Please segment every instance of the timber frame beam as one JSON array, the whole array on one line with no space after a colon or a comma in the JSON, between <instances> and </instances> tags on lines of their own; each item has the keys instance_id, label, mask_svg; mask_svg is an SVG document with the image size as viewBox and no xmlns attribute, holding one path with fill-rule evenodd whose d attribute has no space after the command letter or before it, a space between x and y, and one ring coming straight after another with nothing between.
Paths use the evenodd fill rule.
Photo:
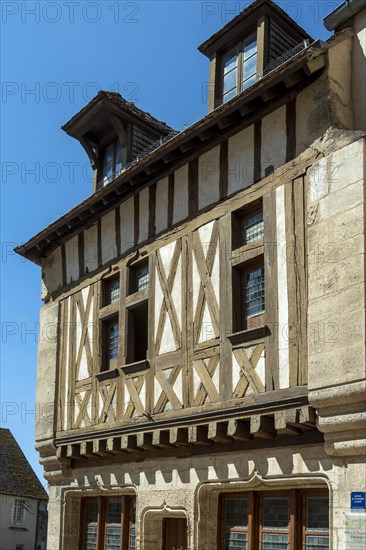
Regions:
<instances>
[{"instance_id":1,"label":"timber frame beam","mask_svg":"<svg viewBox=\"0 0 366 550\"><path fill-rule=\"evenodd\" d=\"M108 436L76 442L58 441L56 455L62 463L68 462L69 467L77 467L87 460L93 462L118 457L119 462L125 462L170 456L187 456L219 452L226 452L255 449L283 445L307 445L321 442L323 437L316 427L316 417L314 409L306 405L275 412L248 416L242 415L227 419L220 419L210 422L178 426L162 429L151 426L149 430L132 433L116 433Z\"/></svg>"},{"instance_id":2,"label":"timber frame beam","mask_svg":"<svg viewBox=\"0 0 366 550\"><path fill-rule=\"evenodd\" d=\"M190 160L198 157L204 150L208 150L237 132L253 124L289 100L289 95L293 94L293 99L305 87L312 83L319 75L326 65L325 52L327 48L320 42L315 42L311 47L295 57L282 67L263 78L250 88L239 94L232 101L222 105L190 127L171 138L144 158L128 167L115 180L92 195L65 215L24 244L14 249L18 253L41 266L43 258L58 246L69 239L84 227L86 216L91 223L109 210L111 203L121 202L136 192L136 187L142 188L153 184ZM221 125L224 129L219 132L210 130ZM292 86L291 76L295 74L296 78ZM278 90L283 90L282 96L278 97ZM175 160L179 153L179 163Z\"/></svg>"}]
</instances>

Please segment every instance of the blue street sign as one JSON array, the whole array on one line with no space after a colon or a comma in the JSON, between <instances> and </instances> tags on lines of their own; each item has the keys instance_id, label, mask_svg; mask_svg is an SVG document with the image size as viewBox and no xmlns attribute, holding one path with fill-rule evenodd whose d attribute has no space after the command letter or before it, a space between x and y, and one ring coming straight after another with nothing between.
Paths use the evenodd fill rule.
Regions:
<instances>
[{"instance_id":1,"label":"blue street sign","mask_svg":"<svg viewBox=\"0 0 366 550\"><path fill-rule=\"evenodd\" d=\"M366 493L364 492L351 492L351 510L356 511L366 511L366 504L365 497Z\"/></svg>"}]
</instances>

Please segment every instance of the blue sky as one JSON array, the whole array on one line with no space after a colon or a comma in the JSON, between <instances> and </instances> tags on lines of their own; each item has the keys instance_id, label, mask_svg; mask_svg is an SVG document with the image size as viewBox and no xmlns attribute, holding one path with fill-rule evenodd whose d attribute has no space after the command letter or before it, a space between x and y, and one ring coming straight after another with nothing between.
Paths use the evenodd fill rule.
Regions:
<instances>
[{"instance_id":1,"label":"blue sky","mask_svg":"<svg viewBox=\"0 0 366 550\"><path fill-rule=\"evenodd\" d=\"M30 238L91 193L91 175L86 154L79 144L59 129L67 121L102 89L118 91L129 100L180 131L206 114L207 106L204 90L208 74L208 61L196 47L250 3L241 1L205 2L196 0L170 1L79 0L1 1L1 108L2 112L1 133L1 326L2 330L1 373L2 427L10 428L41 481L42 473L34 447L34 421L37 343L37 326L40 306L40 268L14 254L12 249ZM327 39L329 35L322 23L323 18L341 2L303 0L299 2L287 1L277 3L315 38Z\"/></svg>"}]
</instances>

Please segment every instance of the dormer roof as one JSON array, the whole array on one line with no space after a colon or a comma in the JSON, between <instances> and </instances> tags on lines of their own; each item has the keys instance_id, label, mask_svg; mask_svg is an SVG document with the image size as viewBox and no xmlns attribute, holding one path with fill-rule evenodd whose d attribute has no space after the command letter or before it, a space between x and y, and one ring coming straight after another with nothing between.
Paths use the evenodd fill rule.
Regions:
<instances>
[{"instance_id":1,"label":"dormer roof","mask_svg":"<svg viewBox=\"0 0 366 550\"><path fill-rule=\"evenodd\" d=\"M283 10L275 3L270 0L256 0L231 20L223 27L199 46L198 50L205 55L210 58L214 52L226 47L228 43L234 42L242 37L246 30L253 26L264 15L266 15L285 26L288 33L301 40L306 40L313 41L312 37L301 27Z\"/></svg>"},{"instance_id":2,"label":"dormer roof","mask_svg":"<svg viewBox=\"0 0 366 550\"><path fill-rule=\"evenodd\" d=\"M167 135L174 130L164 122L157 119L149 113L142 110L132 103L123 98L118 92L114 92L101 90L91 101L62 126L62 130L72 137L78 140L83 137L86 131L92 132L93 125L97 125L103 113L113 112L123 118L141 126L146 126L155 133Z\"/></svg>"}]
</instances>

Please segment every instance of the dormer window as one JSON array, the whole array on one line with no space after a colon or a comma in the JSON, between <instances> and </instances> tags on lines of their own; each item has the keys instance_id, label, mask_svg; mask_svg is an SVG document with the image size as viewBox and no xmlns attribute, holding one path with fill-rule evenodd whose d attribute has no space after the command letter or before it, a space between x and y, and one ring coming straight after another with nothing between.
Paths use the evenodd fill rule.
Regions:
<instances>
[{"instance_id":1,"label":"dormer window","mask_svg":"<svg viewBox=\"0 0 366 550\"><path fill-rule=\"evenodd\" d=\"M240 92L246 89L256 82L257 78L257 41L256 34L254 34L242 42L236 47L223 55L223 103L227 102Z\"/></svg>"},{"instance_id":2,"label":"dormer window","mask_svg":"<svg viewBox=\"0 0 366 550\"><path fill-rule=\"evenodd\" d=\"M67 123L62 128L70 135L79 141L88 155L93 171L93 191L96 192L117 178L128 165L138 159L144 151L153 149L168 135L176 132L170 127L140 109L132 103L126 100L118 93L114 92L100 91L96 97Z\"/></svg>"},{"instance_id":3,"label":"dormer window","mask_svg":"<svg viewBox=\"0 0 366 550\"><path fill-rule=\"evenodd\" d=\"M102 167L102 175L101 179L104 185L108 184L114 179L121 174L123 165L122 158L122 147L118 140L116 140L104 150L103 160Z\"/></svg>"},{"instance_id":4,"label":"dormer window","mask_svg":"<svg viewBox=\"0 0 366 550\"><path fill-rule=\"evenodd\" d=\"M199 46L199 50L210 59L209 84L207 88L208 94L208 106L209 112L232 99L238 94L248 89L266 75L290 59L303 48L308 41L312 41L311 37L272 0L256 0L230 21L221 29Z\"/></svg>"}]
</instances>

